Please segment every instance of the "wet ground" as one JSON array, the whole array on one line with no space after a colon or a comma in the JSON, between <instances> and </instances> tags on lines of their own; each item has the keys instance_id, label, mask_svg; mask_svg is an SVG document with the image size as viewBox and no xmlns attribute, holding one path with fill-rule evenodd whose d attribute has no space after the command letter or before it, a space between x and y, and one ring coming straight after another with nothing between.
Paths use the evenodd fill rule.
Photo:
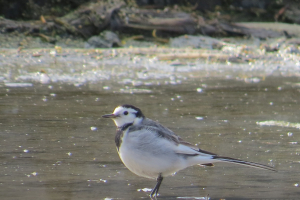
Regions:
<instances>
[{"instance_id":1,"label":"wet ground","mask_svg":"<svg viewBox=\"0 0 300 200\"><path fill-rule=\"evenodd\" d=\"M299 182L300 163L299 154L299 131L300 127L299 110L300 89L299 64L297 55L287 56L273 55L272 60L258 60L252 63L212 63L207 60L199 59L180 61L161 61L154 57L143 54L126 55L116 51L73 51L60 53L53 50L22 52L4 50L1 54L0 117L0 189L1 199L21 199L25 200L38 199L148 199L149 191L155 184L155 180L150 180L136 176L126 169L118 157L114 143L115 126L111 120L101 119L101 115L111 113L117 105L127 103L139 106L147 117L157 120L174 131L184 139L197 145L203 149L222 155L274 166L279 172L266 171L232 164L217 163L215 167L204 167L194 166L178 172L175 176L165 178L161 187L159 199L202 199L208 195L212 199L296 199L300 196ZM45 79L44 73L35 73L43 68L48 74Z\"/></svg>"}]
</instances>

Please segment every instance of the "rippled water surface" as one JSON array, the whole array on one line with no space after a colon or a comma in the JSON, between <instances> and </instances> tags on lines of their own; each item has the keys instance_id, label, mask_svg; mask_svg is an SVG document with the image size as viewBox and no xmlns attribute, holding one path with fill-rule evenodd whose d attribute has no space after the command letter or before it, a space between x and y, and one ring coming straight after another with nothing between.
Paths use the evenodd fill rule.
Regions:
<instances>
[{"instance_id":1,"label":"rippled water surface","mask_svg":"<svg viewBox=\"0 0 300 200\"><path fill-rule=\"evenodd\" d=\"M274 166L279 172L266 171L232 164L218 163L213 167L204 167L194 166L181 171L174 176L165 178L160 189L159 199L202 199L208 195L212 199L250 199L254 198L275 199L297 199L300 194L299 183L300 162L299 155L300 121L299 117L300 79L292 74L283 74L261 75L256 71L257 76L249 75L250 72L240 70L223 72L219 70L218 75L214 76L207 66L206 72L189 70L189 76L185 74L184 67L178 67L176 73L181 70L180 75L172 76L164 72L155 73L159 78L138 70L136 77L125 78L130 72L125 69L120 80L118 75L99 82L88 81L71 83L58 81L46 84L40 84L29 79L24 75L14 80L4 80L0 87L0 177L0 198L9 200L18 199L28 200L37 199L43 200L50 199L148 199L149 191L155 185L155 181L136 176L123 166L119 158L114 144L115 126L111 120L102 119L101 115L111 113L117 105L127 103L140 107L146 116L156 120L173 130L184 139L197 145L202 149L222 155ZM246 79L239 74L247 74ZM212 70L216 69L211 64Z\"/></svg>"}]
</instances>

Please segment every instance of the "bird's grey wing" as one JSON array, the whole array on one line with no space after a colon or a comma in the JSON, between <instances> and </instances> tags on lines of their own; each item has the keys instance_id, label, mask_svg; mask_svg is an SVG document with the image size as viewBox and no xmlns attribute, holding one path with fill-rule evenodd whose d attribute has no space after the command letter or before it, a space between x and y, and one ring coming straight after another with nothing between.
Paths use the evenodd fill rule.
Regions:
<instances>
[{"instance_id":1,"label":"bird's grey wing","mask_svg":"<svg viewBox=\"0 0 300 200\"><path fill-rule=\"evenodd\" d=\"M188 142L183 140L180 136L176 135L173 131L165 127L159 123L147 118L143 121L143 125L149 128L151 127L155 128L157 129L155 129L159 137L165 138L169 140L174 142L178 147L178 145L182 145L185 147L190 147L188 148L178 148L178 153L181 153L189 155L200 155L198 154L216 155L216 154L200 149L196 146Z\"/></svg>"},{"instance_id":2,"label":"bird's grey wing","mask_svg":"<svg viewBox=\"0 0 300 200\"><path fill-rule=\"evenodd\" d=\"M213 155L217 155L217 154L207 151L203 150L192 144L186 141L185 141L181 138L179 138L179 144L186 146L192 149L197 152L202 154Z\"/></svg>"},{"instance_id":3,"label":"bird's grey wing","mask_svg":"<svg viewBox=\"0 0 300 200\"><path fill-rule=\"evenodd\" d=\"M177 147L173 150L178 154L179 154L183 156L195 156L199 155L208 156L216 155L216 154L200 149L196 146L186 141L185 141L179 136L169 129L163 126L159 123L147 118L143 121L143 125L148 129L152 129L159 137L167 139L173 142L176 146ZM209 166L213 164L208 164Z\"/></svg>"},{"instance_id":4,"label":"bird's grey wing","mask_svg":"<svg viewBox=\"0 0 300 200\"><path fill-rule=\"evenodd\" d=\"M199 156L206 157L211 159L213 156L217 156L216 154L203 150L192 144L188 142L183 140L184 139L179 138L179 143L177 148L176 151L177 154L182 156L186 158L186 159ZM209 162L200 164L198 165L209 166L214 166L212 163Z\"/></svg>"},{"instance_id":5,"label":"bird's grey wing","mask_svg":"<svg viewBox=\"0 0 300 200\"><path fill-rule=\"evenodd\" d=\"M175 133L171 134L167 131L165 129L159 128L156 126L150 126L143 124L144 125L132 126L129 128L129 132L142 131L146 131L150 138L150 136L149 134L154 134L155 137L157 137L165 139L171 142L176 145L178 145L180 137L174 134Z\"/></svg>"},{"instance_id":6,"label":"bird's grey wing","mask_svg":"<svg viewBox=\"0 0 300 200\"><path fill-rule=\"evenodd\" d=\"M164 132L164 134L173 135L177 136L173 131L166 127L165 127L159 123L148 118L147 118L145 119L144 119L142 124L146 126L148 126L155 127Z\"/></svg>"},{"instance_id":7,"label":"bird's grey wing","mask_svg":"<svg viewBox=\"0 0 300 200\"><path fill-rule=\"evenodd\" d=\"M129 134L134 134L139 136L139 142L136 149L141 149L153 152L160 154L167 149L163 148L167 147L169 152L171 151L178 155L183 157L187 159L190 157L198 156L201 155L208 158L215 154L202 150L198 148L190 143L185 141L178 136L173 133L173 131L171 135L170 132L156 126L148 126L144 124L142 125L137 125L129 127ZM204 163L200 165L213 166L213 164L209 163ZM166 140L160 140L164 138ZM151 140L153 142L147 142ZM156 138L160 138L159 140Z\"/></svg>"},{"instance_id":8,"label":"bird's grey wing","mask_svg":"<svg viewBox=\"0 0 300 200\"><path fill-rule=\"evenodd\" d=\"M148 128L149 129L151 129L156 132L156 134L160 137L167 139L176 143L177 145L179 142L180 137L177 135L171 130L166 127L165 127L159 123L147 118L145 120L144 118L142 125Z\"/></svg>"}]
</instances>

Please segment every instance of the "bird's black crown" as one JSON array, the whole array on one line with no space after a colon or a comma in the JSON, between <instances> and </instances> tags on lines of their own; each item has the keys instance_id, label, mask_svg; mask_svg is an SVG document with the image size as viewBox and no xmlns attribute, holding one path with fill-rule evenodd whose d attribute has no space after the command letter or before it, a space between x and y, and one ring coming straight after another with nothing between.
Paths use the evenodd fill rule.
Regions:
<instances>
[{"instance_id":1,"label":"bird's black crown","mask_svg":"<svg viewBox=\"0 0 300 200\"><path fill-rule=\"evenodd\" d=\"M132 105L126 104L122 105L122 107L126 108L130 108L136 110L137 111L136 116L136 117L143 118L145 117L140 109Z\"/></svg>"}]
</instances>

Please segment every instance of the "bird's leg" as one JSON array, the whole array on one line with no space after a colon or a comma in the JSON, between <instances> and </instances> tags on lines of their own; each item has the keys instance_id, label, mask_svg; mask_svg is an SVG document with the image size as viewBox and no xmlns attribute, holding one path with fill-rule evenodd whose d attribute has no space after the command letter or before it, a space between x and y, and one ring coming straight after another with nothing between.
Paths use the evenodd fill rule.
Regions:
<instances>
[{"instance_id":1,"label":"bird's leg","mask_svg":"<svg viewBox=\"0 0 300 200\"><path fill-rule=\"evenodd\" d=\"M150 195L151 199L155 194L155 197L157 197L157 194L158 192L163 179L162 175L161 177L161 172L157 178L157 182L155 186L152 190L152 191Z\"/></svg>"}]
</instances>

